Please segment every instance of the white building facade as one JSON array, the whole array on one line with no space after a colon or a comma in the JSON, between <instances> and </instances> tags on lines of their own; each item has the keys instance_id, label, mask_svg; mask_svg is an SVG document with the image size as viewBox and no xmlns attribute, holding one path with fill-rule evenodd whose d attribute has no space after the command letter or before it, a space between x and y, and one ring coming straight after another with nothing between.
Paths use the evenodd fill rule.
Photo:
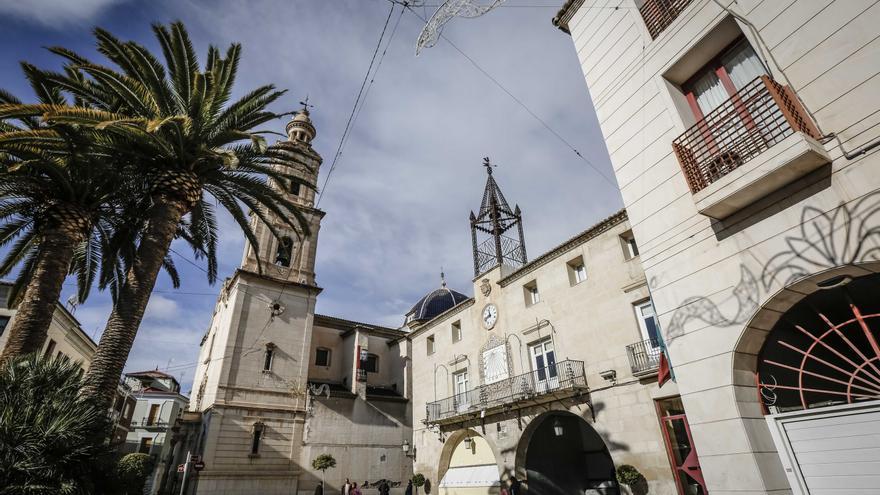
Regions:
<instances>
[{"instance_id":1,"label":"white building facade","mask_svg":"<svg viewBox=\"0 0 880 495\"><path fill-rule=\"evenodd\" d=\"M688 434L699 453L698 464L683 461L674 467L680 493L876 494L880 482L880 354L877 291L880 166L877 150L880 134L880 4L856 0L598 0L568 0L553 22L571 35L592 98L638 246L677 383L660 388L677 387L687 415ZM692 466L700 470L701 478L691 476Z\"/></svg>"}]
</instances>

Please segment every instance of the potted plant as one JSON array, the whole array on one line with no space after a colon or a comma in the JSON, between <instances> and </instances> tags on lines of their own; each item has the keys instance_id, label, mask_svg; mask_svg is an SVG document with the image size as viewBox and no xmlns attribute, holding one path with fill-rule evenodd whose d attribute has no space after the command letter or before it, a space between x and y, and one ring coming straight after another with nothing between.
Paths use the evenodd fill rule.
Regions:
<instances>
[{"instance_id":1,"label":"potted plant","mask_svg":"<svg viewBox=\"0 0 880 495\"><path fill-rule=\"evenodd\" d=\"M646 478L632 465L625 464L617 467L616 473L616 477L619 484L624 486L631 495L643 495L647 493L648 487Z\"/></svg>"},{"instance_id":2,"label":"potted plant","mask_svg":"<svg viewBox=\"0 0 880 495\"><path fill-rule=\"evenodd\" d=\"M423 474L419 473L418 473L413 476L411 480L415 489L415 493L418 494L418 489L426 483L426 479Z\"/></svg>"}]
</instances>

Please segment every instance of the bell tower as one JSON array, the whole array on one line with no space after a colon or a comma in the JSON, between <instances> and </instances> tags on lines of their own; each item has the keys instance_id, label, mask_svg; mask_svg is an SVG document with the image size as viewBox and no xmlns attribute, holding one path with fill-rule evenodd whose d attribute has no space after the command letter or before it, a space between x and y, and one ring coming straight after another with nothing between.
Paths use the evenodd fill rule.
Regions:
<instances>
[{"instance_id":1,"label":"bell tower","mask_svg":"<svg viewBox=\"0 0 880 495\"><path fill-rule=\"evenodd\" d=\"M293 203L299 206L298 212L288 212L290 216L301 216L309 228L308 233L298 228L294 229L282 218L270 212L265 213L271 229L255 214L251 212L251 224L259 244L257 249L247 243L240 268L253 273L262 273L272 278L309 285L315 285L315 274L314 270L318 233L324 212L315 208L315 186L322 160L321 156L312 148L311 143L317 134L310 117L308 98L306 98L300 111L296 112L286 127L288 138L273 145L270 152L272 166L277 170L293 176L297 179L284 182L270 179L270 185ZM278 235L273 236L273 229Z\"/></svg>"},{"instance_id":2,"label":"bell tower","mask_svg":"<svg viewBox=\"0 0 880 495\"><path fill-rule=\"evenodd\" d=\"M527 260L523 231L521 210L518 205L511 209L492 174L492 165L488 157L482 160L488 176L478 215L471 212L470 217L472 236L474 267L474 277L478 276L497 266L506 266L515 269L525 264Z\"/></svg>"}]
</instances>

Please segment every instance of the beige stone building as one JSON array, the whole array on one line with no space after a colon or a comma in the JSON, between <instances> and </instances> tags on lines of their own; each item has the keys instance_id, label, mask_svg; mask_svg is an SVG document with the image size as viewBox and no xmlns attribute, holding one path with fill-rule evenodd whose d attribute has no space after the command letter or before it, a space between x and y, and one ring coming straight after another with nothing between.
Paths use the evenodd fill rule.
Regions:
<instances>
[{"instance_id":1,"label":"beige stone building","mask_svg":"<svg viewBox=\"0 0 880 495\"><path fill-rule=\"evenodd\" d=\"M567 0L553 22L570 35L585 76L638 245L677 383L659 390L678 390L686 413L683 429L699 456L674 462L680 493L745 494L866 494L880 491L880 336L877 263L880 252L880 159L876 153L880 139L880 3L857 0Z\"/></svg>"},{"instance_id":2,"label":"beige stone building","mask_svg":"<svg viewBox=\"0 0 880 495\"><path fill-rule=\"evenodd\" d=\"M467 297L444 286L426 295L407 316L413 363L413 425L414 471L424 474L441 494L498 493L502 485L520 484L520 489L535 494L618 493L614 467L630 463L644 475L651 494L674 494L675 485L664 445L658 411L674 412L680 408L676 400L665 400L669 388L657 389L658 328L627 215L623 210L580 233L546 253L527 262L519 207L510 208L487 166L489 175L479 212L471 215L474 250L474 297Z\"/></svg>"},{"instance_id":3,"label":"beige stone building","mask_svg":"<svg viewBox=\"0 0 880 495\"><path fill-rule=\"evenodd\" d=\"M324 212L314 207L315 191L296 183L274 185L300 206L310 228L309 236L295 230L270 212L265 218L280 235L280 242L257 215L252 218L260 249L246 248L240 268L226 281L219 296L210 328L203 338L189 409L201 417L187 417L188 429L195 425L200 431L188 437L186 448L205 463L199 472L186 463L187 493L212 494L311 494L324 476L327 492L339 492L345 479L371 486L386 478L401 492L412 471L401 447L411 436L407 346L403 331L315 314L315 303L321 288L317 286L314 268L319 228ZM310 146L316 131L305 108L287 125L289 139L276 145L298 169L298 175L311 184L315 182L322 159ZM334 456L337 466L322 473L312 469L312 459L325 452ZM182 472L174 482L177 491L184 478Z\"/></svg>"},{"instance_id":4,"label":"beige stone building","mask_svg":"<svg viewBox=\"0 0 880 495\"><path fill-rule=\"evenodd\" d=\"M88 368L97 348L97 344L85 333L76 317L61 304L57 303L53 317L43 349L44 356L65 357L81 364L84 370ZM5 347L8 336L7 328L11 328L16 312L17 311L6 303L12 282L0 281L0 352Z\"/></svg>"}]
</instances>

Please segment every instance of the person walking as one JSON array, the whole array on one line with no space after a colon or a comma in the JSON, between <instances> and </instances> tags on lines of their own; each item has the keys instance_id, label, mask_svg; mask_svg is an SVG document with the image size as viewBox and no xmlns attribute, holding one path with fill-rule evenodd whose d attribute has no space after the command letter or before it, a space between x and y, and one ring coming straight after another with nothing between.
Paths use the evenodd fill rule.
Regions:
<instances>
[{"instance_id":1,"label":"person walking","mask_svg":"<svg viewBox=\"0 0 880 495\"><path fill-rule=\"evenodd\" d=\"M413 485L411 480L410 480L405 490L405 495L413 495Z\"/></svg>"},{"instance_id":2,"label":"person walking","mask_svg":"<svg viewBox=\"0 0 880 495\"><path fill-rule=\"evenodd\" d=\"M316 487L315 490L314 495L323 495L323 485L319 483Z\"/></svg>"},{"instance_id":3,"label":"person walking","mask_svg":"<svg viewBox=\"0 0 880 495\"><path fill-rule=\"evenodd\" d=\"M356 482L355 481L352 485L350 492L350 495L362 495L362 493L358 486Z\"/></svg>"},{"instance_id":4,"label":"person walking","mask_svg":"<svg viewBox=\"0 0 880 495\"><path fill-rule=\"evenodd\" d=\"M342 491L343 495L350 495L351 488L352 486L350 481L347 477L343 486Z\"/></svg>"}]
</instances>

